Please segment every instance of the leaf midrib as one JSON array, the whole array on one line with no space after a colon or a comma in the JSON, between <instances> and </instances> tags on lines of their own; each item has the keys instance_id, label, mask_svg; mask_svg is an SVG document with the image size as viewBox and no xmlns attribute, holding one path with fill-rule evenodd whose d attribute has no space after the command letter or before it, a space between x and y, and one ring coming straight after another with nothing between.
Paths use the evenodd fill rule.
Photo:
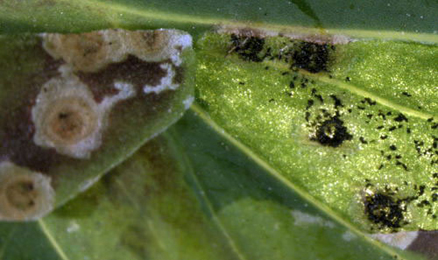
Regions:
<instances>
[{"instance_id":1,"label":"leaf midrib","mask_svg":"<svg viewBox=\"0 0 438 260\"><path fill-rule=\"evenodd\" d=\"M186 156L185 152L181 152L176 153L179 155L182 162L187 167L187 171L192 179L196 187L200 191L197 194L199 198L203 201L210 216L212 216L213 220L224 236L226 238L229 245L239 260L248 260L240 251L233 239L224 226L222 222L218 217L213 209L213 207L206 195L207 193L200 183L194 171L191 160ZM175 134L171 135L166 132L162 134L169 140L173 141L175 144Z\"/></svg>"},{"instance_id":2,"label":"leaf midrib","mask_svg":"<svg viewBox=\"0 0 438 260\"><path fill-rule=\"evenodd\" d=\"M302 75L310 78L317 81L329 84L343 90L346 90L356 95L360 96L364 98L369 98L378 103L391 109L412 117L416 117L424 120L428 120L438 118L438 116L430 113L423 112L401 105L397 103L381 97L375 94L362 89L360 87L335 79L329 77L323 74L313 74L301 69L297 72ZM290 68L288 64L279 62L263 61L271 67L275 68L279 70L289 70ZM206 54L211 57L220 58L225 58L222 56L217 54L210 53ZM230 59L239 59L234 57L230 57Z\"/></svg>"},{"instance_id":3,"label":"leaf midrib","mask_svg":"<svg viewBox=\"0 0 438 260\"><path fill-rule=\"evenodd\" d=\"M405 259L398 252L387 246L383 245L379 242L374 240L366 235L353 225L347 221L343 219L330 208L310 195L303 189L297 186L283 176L280 172L265 161L248 147L232 136L212 120L204 110L197 104L193 104L189 109L197 115L219 135L221 136L243 153L255 163L262 168L276 180L288 187L316 208L324 212L331 217L338 223L362 238L366 241L389 255L399 257L396 259Z\"/></svg>"},{"instance_id":4,"label":"leaf midrib","mask_svg":"<svg viewBox=\"0 0 438 260\"><path fill-rule=\"evenodd\" d=\"M169 21L178 23L187 24L210 26L226 25L234 27L242 27L247 28L249 24L253 27L264 30L283 32L291 32L308 35L319 34L338 35L336 34L347 35L359 38L373 38L377 39L411 41L434 44L438 44L438 35L430 33L422 33L402 32L383 30L344 29L334 28L322 28L305 27L297 25L288 25L272 23L264 23L245 21L235 21L227 19L214 18L196 15L176 14L168 12L164 12L159 10L150 10L140 9L123 5L92 0L77 0L73 3L85 7L90 5L98 7L103 10L110 10L114 12L128 14L132 16L138 16L147 19L162 21ZM61 2L72 4L71 0L55 0ZM5 14L8 15L7 11Z\"/></svg>"},{"instance_id":5,"label":"leaf midrib","mask_svg":"<svg viewBox=\"0 0 438 260\"><path fill-rule=\"evenodd\" d=\"M43 219L39 219L37 222L37 223L44 234L56 252L62 260L70 260L69 256L68 258L67 256L61 247L56 241L54 237L51 233L51 232L47 227Z\"/></svg>"}]
</instances>

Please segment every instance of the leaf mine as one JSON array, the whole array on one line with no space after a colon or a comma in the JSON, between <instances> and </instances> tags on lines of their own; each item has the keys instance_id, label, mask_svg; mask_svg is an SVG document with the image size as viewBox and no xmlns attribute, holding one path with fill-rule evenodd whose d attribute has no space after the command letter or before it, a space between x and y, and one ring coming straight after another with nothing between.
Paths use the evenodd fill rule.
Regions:
<instances>
[{"instance_id":1,"label":"leaf mine","mask_svg":"<svg viewBox=\"0 0 438 260\"><path fill-rule=\"evenodd\" d=\"M75 34L42 33L0 37L0 70L5 72L0 80L0 109L3 113L0 117L0 162L7 161L33 172L38 172L51 178L56 195L56 205L60 205L95 182L106 172L137 150L143 143L163 131L181 117L193 95L193 65L194 59L191 36L179 30L131 31L119 29L109 29Z\"/></svg>"},{"instance_id":2,"label":"leaf mine","mask_svg":"<svg viewBox=\"0 0 438 260\"><path fill-rule=\"evenodd\" d=\"M43 216L52 210L54 203L54 191L51 185L51 181L50 177L45 176L40 173L34 172L22 167L17 166L10 162L6 161L0 163L0 220L34 220Z\"/></svg>"}]
</instances>

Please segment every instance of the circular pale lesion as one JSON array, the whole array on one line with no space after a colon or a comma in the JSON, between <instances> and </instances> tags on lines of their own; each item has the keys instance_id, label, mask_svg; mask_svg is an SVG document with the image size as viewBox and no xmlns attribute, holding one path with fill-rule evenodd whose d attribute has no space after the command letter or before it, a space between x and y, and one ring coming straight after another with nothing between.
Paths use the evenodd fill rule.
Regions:
<instances>
[{"instance_id":1,"label":"circular pale lesion","mask_svg":"<svg viewBox=\"0 0 438 260\"><path fill-rule=\"evenodd\" d=\"M96 113L85 100L79 97L66 97L55 100L42 116L44 119L42 123L44 134L55 143L65 145L69 145L74 144L90 136L97 128L98 115Z\"/></svg>"},{"instance_id":2,"label":"circular pale lesion","mask_svg":"<svg viewBox=\"0 0 438 260\"><path fill-rule=\"evenodd\" d=\"M34 143L39 146L56 149L58 153L77 158L87 158L93 150L97 149L101 143L101 133L105 110L100 107L93 98L93 95L86 85L75 76L71 74L68 76L62 76L53 78L46 83L37 97L37 101L32 110L32 117L35 127Z\"/></svg>"},{"instance_id":3,"label":"circular pale lesion","mask_svg":"<svg viewBox=\"0 0 438 260\"><path fill-rule=\"evenodd\" d=\"M116 42L108 41L100 34L96 32L90 32L92 33L72 34L44 34L44 41L43 45L47 52L55 58L62 58L66 63L71 64L74 70L88 71L91 72L96 71L105 66L109 61L111 55L115 55L113 51L116 47Z\"/></svg>"},{"instance_id":4,"label":"circular pale lesion","mask_svg":"<svg viewBox=\"0 0 438 260\"><path fill-rule=\"evenodd\" d=\"M67 34L47 33L41 34L44 48L54 59L61 59L65 61L64 66L70 67L73 71L92 72L96 72L105 68L108 64L120 62L126 59L129 55L133 55L146 62L158 62L165 61L170 59L179 66L180 60L179 56L184 48L191 47L192 43L191 37L176 30L156 30L152 31L146 30L131 31L120 29L109 29L77 34Z\"/></svg>"},{"instance_id":5,"label":"circular pale lesion","mask_svg":"<svg viewBox=\"0 0 438 260\"><path fill-rule=\"evenodd\" d=\"M43 174L31 171L26 168L17 166L10 162L2 162L0 165L0 220L35 220L45 215L53 209L54 199L54 192L50 183L51 181L49 177L43 175Z\"/></svg>"}]
</instances>

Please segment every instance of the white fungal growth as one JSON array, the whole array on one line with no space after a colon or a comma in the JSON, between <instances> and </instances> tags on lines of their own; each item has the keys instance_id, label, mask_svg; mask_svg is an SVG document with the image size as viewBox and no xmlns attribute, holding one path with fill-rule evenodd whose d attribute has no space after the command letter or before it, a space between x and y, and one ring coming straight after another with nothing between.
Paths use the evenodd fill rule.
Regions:
<instances>
[{"instance_id":1,"label":"white fungal growth","mask_svg":"<svg viewBox=\"0 0 438 260\"><path fill-rule=\"evenodd\" d=\"M79 80L75 75L71 74L53 78L44 84L41 91L37 97L35 105L32 110L32 119L36 129L34 137L34 141L37 145L48 148L54 148L58 153L70 156L76 158L89 158L90 152L98 148L101 144L102 131L106 125L107 117L108 113L113 105L119 101L130 97L135 94L132 85L125 83L115 83L115 87L120 90L118 94L113 96L107 97L99 104L95 102L93 95L86 85Z\"/></svg>"},{"instance_id":2,"label":"white fungal growth","mask_svg":"<svg viewBox=\"0 0 438 260\"><path fill-rule=\"evenodd\" d=\"M160 83L156 86L144 85L143 90L145 94L153 93L158 94L161 92L165 90L174 90L178 88L180 86L177 84L173 84L173 80L175 76L175 73L173 69L171 64L167 63L165 63L160 65L161 68L167 71L167 75L161 78L161 79Z\"/></svg>"},{"instance_id":3,"label":"white fungal growth","mask_svg":"<svg viewBox=\"0 0 438 260\"><path fill-rule=\"evenodd\" d=\"M10 162L6 161L0 163L0 220L14 221L21 220L35 220L40 218L52 210L55 200L55 193L51 185L51 178L40 173L34 172L22 167L17 166Z\"/></svg>"}]
</instances>

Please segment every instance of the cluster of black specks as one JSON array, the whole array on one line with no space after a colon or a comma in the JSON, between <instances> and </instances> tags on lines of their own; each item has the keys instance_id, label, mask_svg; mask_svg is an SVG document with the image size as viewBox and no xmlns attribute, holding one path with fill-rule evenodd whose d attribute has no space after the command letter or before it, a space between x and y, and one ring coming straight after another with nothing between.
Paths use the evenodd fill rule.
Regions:
<instances>
[{"instance_id":1,"label":"cluster of black specks","mask_svg":"<svg viewBox=\"0 0 438 260\"><path fill-rule=\"evenodd\" d=\"M426 184L418 185L414 184L413 188L415 192L412 196L401 197L398 193L399 189L396 187L391 189L387 186L382 190L376 190L367 178L366 180L364 201L364 209L367 219L377 226L380 229L384 229L388 228L393 229L390 231L398 231L396 230L409 222L404 220L404 214L406 211L408 204L415 202L417 207L427 209L426 214L432 217L433 220L437 218L436 212L434 212L432 203L438 202L438 173L434 173L433 177L436 181L435 185L430 188L430 193L426 193ZM404 186L409 186L408 182L404 181Z\"/></svg>"},{"instance_id":2,"label":"cluster of black specks","mask_svg":"<svg viewBox=\"0 0 438 260\"><path fill-rule=\"evenodd\" d=\"M418 140L414 140L414 145L416 152L417 150L418 157L430 158L430 163L432 166L436 164L438 164L438 137L434 135L431 135L431 138L432 142L427 145L426 145L424 141Z\"/></svg>"},{"instance_id":3,"label":"cluster of black specks","mask_svg":"<svg viewBox=\"0 0 438 260\"><path fill-rule=\"evenodd\" d=\"M308 78L304 77L299 78L297 75L296 75L292 77L292 79L289 84L289 90L285 92L288 96L292 97L294 92L293 92L297 85L300 88L304 89L305 88L309 85L307 84L313 84L316 82L313 80L309 80ZM289 75L289 73L283 73L280 75L284 76ZM312 106L308 106L309 109ZM314 101L310 101L308 102L312 102ZM321 98L322 100L322 97Z\"/></svg>"},{"instance_id":4,"label":"cluster of black specks","mask_svg":"<svg viewBox=\"0 0 438 260\"><path fill-rule=\"evenodd\" d=\"M353 136L348 133L347 129L344 125L344 122L337 116L328 119L321 123L317 129L315 137L311 137L311 141L316 141L325 146L336 147L340 146L343 142L347 140L351 140Z\"/></svg>"},{"instance_id":5,"label":"cluster of black specks","mask_svg":"<svg viewBox=\"0 0 438 260\"><path fill-rule=\"evenodd\" d=\"M329 70L328 69L330 58L330 52L335 50L334 45L323 43L317 43L306 41L290 39L284 48L274 53L271 48L264 48L265 44L265 38L258 36L252 36L231 34L231 45L229 53L236 52L240 58L247 61L260 62L264 60L280 60L290 64L291 71L297 71L298 69L302 69L312 73L316 73ZM264 68L268 70L269 66Z\"/></svg>"},{"instance_id":6,"label":"cluster of black specks","mask_svg":"<svg viewBox=\"0 0 438 260\"><path fill-rule=\"evenodd\" d=\"M397 122L404 122L402 121L408 122L408 119L401 113L399 113L399 115L393 119Z\"/></svg>"},{"instance_id":7,"label":"cluster of black specks","mask_svg":"<svg viewBox=\"0 0 438 260\"><path fill-rule=\"evenodd\" d=\"M303 69L312 73L317 73L323 71L327 71L329 59L329 48L334 48L334 46L330 46L327 44L322 44L306 42L301 42L298 46L298 48L291 53L292 57L292 68L298 68Z\"/></svg>"},{"instance_id":8,"label":"cluster of black specks","mask_svg":"<svg viewBox=\"0 0 438 260\"><path fill-rule=\"evenodd\" d=\"M404 214L409 204L415 201L419 201L415 206L422 208L429 207L427 214L432 216L433 219L436 219L436 215L432 210L432 205L430 201L425 198L426 185L414 185L415 194L412 196L406 196L404 197L400 196L398 187L389 188L387 184L384 189L379 190L374 187L367 178L366 180L364 201L364 210L367 218L380 229L385 229L390 228L392 232L397 231L397 229L409 223L404 218ZM431 201L438 200L438 194L434 192L431 196ZM409 185L405 180L404 182L405 187Z\"/></svg>"},{"instance_id":9,"label":"cluster of black specks","mask_svg":"<svg viewBox=\"0 0 438 260\"><path fill-rule=\"evenodd\" d=\"M364 212L367 218L370 222L374 224L380 229L391 229L391 231L395 231L405 225L409 223L405 219L404 215L406 211L407 205L412 201L413 197L403 198L397 198L397 190L393 190L386 187L382 190L375 190L374 192L373 186L367 179L366 190L363 203L364 203Z\"/></svg>"},{"instance_id":10,"label":"cluster of black specks","mask_svg":"<svg viewBox=\"0 0 438 260\"><path fill-rule=\"evenodd\" d=\"M311 109L317 101L318 102L324 105L324 99L318 92L316 88L311 88L311 98L307 102L305 117L308 127L311 129L310 140L317 142L321 145L336 148L343 144L345 141L352 140L353 136L349 133L347 128L344 124L344 122L341 118L341 113L339 109L344 106L340 98L335 95L328 96L333 100L333 107L335 111L331 113L326 110L328 109L320 109L316 108L312 111L317 110L315 117L311 121Z\"/></svg>"},{"instance_id":11,"label":"cluster of black specks","mask_svg":"<svg viewBox=\"0 0 438 260\"><path fill-rule=\"evenodd\" d=\"M261 57L261 53L264 47L265 39L252 36L238 36L235 34L231 34L231 40L232 46L229 52L234 52L238 54L241 58L248 61L259 62L263 61L263 57Z\"/></svg>"},{"instance_id":12,"label":"cluster of black specks","mask_svg":"<svg viewBox=\"0 0 438 260\"><path fill-rule=\"evenodd\" d=\"M337 109L340 107L344 107L344 105L343 105L341 100L335 95L330 95L330 96L334 101L334 105L336 110Z\"/></svg>"},{"instance_id":13,"label":"cluster of black specks","mask_svg":"<svg viewBox=\"0 0 438 260\"><path fill-rule=\"evenodd\" d=\"M373 122L382 122L375 128L380 139L375 140L361 136L357 137L361 145L366 146L380 141L386 148L380 151L383 159L377 169L381 170L389 164L403 171L411 171L403 157L406 146L400 146L392 142L393 138L389 138L393 131L400 131L404 129L410 136L409 120L406 114L388 111L368 112L368 107L377 105L376 101L370 98L364 98L353 107L345 107L341 99L335 95L323 96L313 87L305 108L304 118L310 132L309 139L323 146L336 148L353 139L342 118L346 112L351 113L356 109L361 110L366 124ZM335 50L334 46L327 44L307 42L306 41L285 39L285 44L279 51L266 47L264 38L251 34L241 35L231 34L231 46L229 52L237 54L243 61L260 62L267 60L277 60L289 64L289 70L279 72L282 76L291 77L286 94L291 97L297 92L305 89L313 85L314 81L303 76L299 76L299 70L305 70L310 73L329 72L329 66L331 59L331 52ZM436 218L436 213L432 212L433 206L438 200L438 173L433 173L437 183L425 192L426 186L422 185L418 186L414 185L417 195L409 198L401 198L396 191L387 188L367 193L364 199L364 206L367 219L381 229L398 229L407 223L404 216L407 205L415 200L415 205L420 208L427 209L427 213ZM433 144L428 140L415 140L413 145L419 156L430 158L431 165L438 164L438 138L432 134ZM433 117L427 120L432 129L438 129L438 124ZM410 98L411 94L402 91L401 95ZM344 81L350 82L351 78L347 76ZM331 108L321 108L322 103ZM268 102L276 102L271 97ZM265 70L270 70L269 66L265 66Z\"/></svg>"},{"instance_id":14,"label":"cluster of black specks","mask_svg":"<svg viewBox=\"0 0 438 260\"><path fill-rule=\"evenodd\" d=\"M403 156L401 154L397 153L398 148L397 146L392 144L392 145L389 146L388 152L386 152L382 150L380 152L383 157L389 162L393 162L394 165L398 167L400 167L405 171L409 171L409 169L407 165L402 161ZM386 135L384 135L380 137L383 141L384 140L388 137ZM383 168L383 163L381 167L379 167L379 170Z\"/></svg>"}]
</instances>

